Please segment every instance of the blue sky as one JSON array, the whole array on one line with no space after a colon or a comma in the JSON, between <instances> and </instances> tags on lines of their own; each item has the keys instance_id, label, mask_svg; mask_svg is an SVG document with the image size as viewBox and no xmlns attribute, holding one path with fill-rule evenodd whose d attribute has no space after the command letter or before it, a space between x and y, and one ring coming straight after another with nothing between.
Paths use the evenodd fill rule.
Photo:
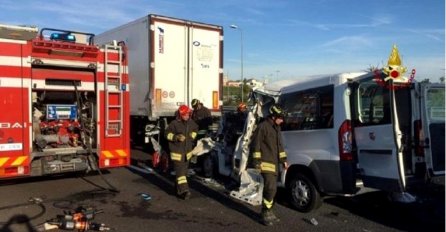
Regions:
<instances>
[{"instance_id":1,"label":"blue sky","mask_svg":"<svg viewBox=\"0 0 446 232\"><path fill-rule=\"evenodd\" d=\"M46 27L66 29L89 32L97 34L109 29L149 14L157 14L224 26L224 71L232 80L240 79L240 30L231 29L228 25L237 24L243 32L244 78L267 79L271 81L321 74L361 71L373 66L383 67L386 63L393 44L398 45L404 66L409 70L416 69L416 79L428 78L434 81L445 75L445 0L429 0L425 1L413 0L227 0L98 0L44 0L2 0L0 7L0 23L18 25L34 25L40 28Z\"/></svg>"}]
</instances>

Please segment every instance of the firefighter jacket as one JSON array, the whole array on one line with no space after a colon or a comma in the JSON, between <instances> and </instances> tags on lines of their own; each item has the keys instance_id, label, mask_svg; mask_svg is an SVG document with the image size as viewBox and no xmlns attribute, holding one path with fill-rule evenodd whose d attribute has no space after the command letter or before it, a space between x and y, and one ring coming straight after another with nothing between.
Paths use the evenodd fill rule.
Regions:
<instances>
[{"instance_id":1,"label":"firefighter jacket","mask_svg":"<svg viewBox=\"0 0 446 232\"><path fill-rule=\"evenodd\" d=\"M201 106L201 108L194 109L191 118L198 124L199 128L199 130L208 130L209 127L212 123L212 119L210 110L206 107L201 104L203 103L199 103Z\"/></svg>"},{"instance_id":2,"label":"firefighter jacket","mask_svg":"<svg viewBox=\"0 0 446 232\"><path fill-rule=\"evenodd\" d=\"M191 158L194 145L194 141L197 135L198 125L192 120L184 121L180 119L176 119L170 123L166 130L166 137L169 142L169 148L172 161L178 161L183 162L188 160ZM182 135L185 137L183 142L177 138Z\"/></svg>"},{"instance_id":3,"label":"firefighter jacket","mask_svg":"<svg viewBox=\"0 0 446 232\"><path fill-rule=\"evenodd\" d=\"M274 124L273 120L269 118L259 124L257 127L254 140L253 141L253 156L254 166L255 164L257 169L259 166L262 173L271 173L277 175L279 170L279 163L286 162L287 157L284 150L280 126Z\"/></svg>"}]
</instances>

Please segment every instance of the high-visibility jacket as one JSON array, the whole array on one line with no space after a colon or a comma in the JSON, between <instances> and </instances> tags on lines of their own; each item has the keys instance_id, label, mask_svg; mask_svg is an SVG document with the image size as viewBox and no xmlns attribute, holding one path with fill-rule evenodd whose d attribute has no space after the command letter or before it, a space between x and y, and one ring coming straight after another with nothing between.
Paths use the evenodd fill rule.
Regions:
<instances>
[{"instance_id":1,"label":"high-visibility jacket","mask_svg":"<svg viewBox=\"0 0 446 232\"><path fill-rule=\"evenodd\" d=\"M180 119L176 119L170 123L166 130L166 137L169 142L169 146L171 158L174 161L185 161L190 159L192 155L191 151L193 150L194 145L194 141L197 135L198 125L192 120L184 121ZM181 142L177 140L177 135L181 134L185 136L185 140Z\"/></svg>"},{"instance_id":2,"label":"high-visibility jacket","mask_svg":"<svg viewBox=\"0 0 446 232\"><path fill-rule=\"evenodd\" d=\"M255 165L259 165L262 173L269 173L278 174L278 164L281 163L286 162L287 157L284 150L280 126L274 124L273 120L271 118L267 118L257 126L253 143L253 159Z\"/></svg>"}]
</instances>

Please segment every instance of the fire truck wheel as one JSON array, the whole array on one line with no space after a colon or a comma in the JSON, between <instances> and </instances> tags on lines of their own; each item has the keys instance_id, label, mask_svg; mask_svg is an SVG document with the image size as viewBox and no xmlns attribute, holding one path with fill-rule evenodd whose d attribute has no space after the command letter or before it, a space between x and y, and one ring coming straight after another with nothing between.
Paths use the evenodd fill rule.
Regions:
<instances>
[{"instance_id":1,"label":"fire truck wheel","mask_svg":"<svg viewBox=\"0 0 446 232\"><path fill-rule=\"evenodd\" d=\"M309 212L320 207L322 202L320 194L312 180L305 175L301 173L297 173L290 181L289 190L291 203L298 211L303 212Z\"/></svg>"}]
</instances>

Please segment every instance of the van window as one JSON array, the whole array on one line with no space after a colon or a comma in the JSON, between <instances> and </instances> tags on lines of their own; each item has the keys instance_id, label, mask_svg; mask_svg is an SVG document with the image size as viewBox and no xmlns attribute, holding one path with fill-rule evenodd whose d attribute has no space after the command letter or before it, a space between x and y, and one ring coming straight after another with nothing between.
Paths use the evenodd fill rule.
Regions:
<instances>
[{"instance_id":1,"label":"van window","mask_svg":"<svg viewBox=\"0 0 446 232\"><path fill-rule=\"evenodd\" d=\"M333 128L333 95L334 85L320 87L281 95L279 102L283 107L287 114L282 125L282 131L293 130L303 130L318 129Z\"/></svg>"},{"instance_id":2,"label":"van window","mask_svg":"<svg viewBox=\"0 0 446 232\"><path fill-rule=\"evenodd\" d=\"M427 92L427 96L426 105L428 116L431 121L445 121L445 93L444 88L439 89L435 88L436 89L429 89Z\"/></svg>"},{"instance_id":3,"label":"van window","mask_svg":"<svg viewBox=\"0 0 446 232\"><path fill-rule=\"evenodd\" d=\"M357 109L354 113L353 117L357 124L356 126L377 125L387 124L391 123L390 106L390 93L388 88L384 88L376 83L373 79L369 81L360 83L358 87L355 104Z\"/></svg>"}]
</instances>

